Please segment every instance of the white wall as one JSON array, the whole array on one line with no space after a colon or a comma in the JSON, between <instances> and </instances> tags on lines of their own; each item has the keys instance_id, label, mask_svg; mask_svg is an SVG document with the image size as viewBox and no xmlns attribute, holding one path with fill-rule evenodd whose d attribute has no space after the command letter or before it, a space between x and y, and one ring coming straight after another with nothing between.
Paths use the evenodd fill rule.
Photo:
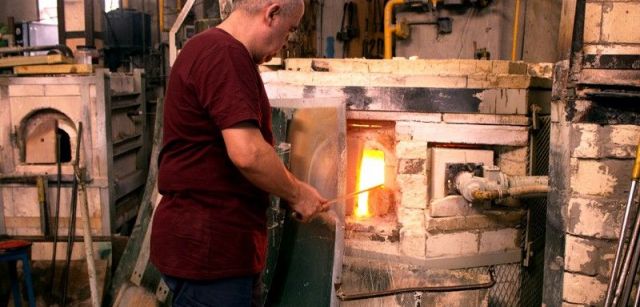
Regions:
<instances>
[{"instance_id":1,"label":"white wall","mask_svg":"<svg viewBox=\"0 0 640 307\"><path fill-rule=\"evenodd\" d=\"M429 59L473 58L473 41L476 41L478 48L486 48L491 54L491 59L511 60L513 21L516 0L493 0L489 7L480 10L468 9L464 11L439 10L441 18L447 16L453 18L453 33L438 36L436 25L417 25L411 27L411 37L406 40L396 40L395 51L396 56L416 56ZM516 58L534 62L554 62L558 59L556 49L562 0L521 0L520 9ZM346 0L324 0L323 23L316 28L323 30L318 35L319 56L326 56L326 47L327 37L334 37L340 28L343 6ZM432 12L418 13L405 12L397 15L414 21L436 20ZM359 2L358 11L361 16L360 31L363 35L363 21L367 6ZM335 41L335 57L342 57L342 43Z\"/></svg>"}]
</instances>

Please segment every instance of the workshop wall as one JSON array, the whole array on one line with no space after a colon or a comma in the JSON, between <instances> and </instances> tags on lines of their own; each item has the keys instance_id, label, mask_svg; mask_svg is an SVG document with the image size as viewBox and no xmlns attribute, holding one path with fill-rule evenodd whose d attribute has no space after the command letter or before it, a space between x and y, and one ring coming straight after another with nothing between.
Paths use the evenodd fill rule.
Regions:
<instances>
[{"instance_id":1,"label":"workshop wall","mask_svg":"<svg viewBox=\"0 0 640 307\"><path fill-rule=\"evenodd\" d=\"M438 34L438 27L434 25L417 25L411 26L411 37L406 40L396 40L396 55L406 57L415 55L425 58L435 58L439 59L452 58L463 58L468 59L474 57L474 41L478 49L485 48L490 53L491 59L506 59L510 57L511 30L509 28L512 24L513 4L506 1L498 1L485 8L481 9L473 8L467 8L462 12L443 10L439 12L439 17L448 17L452 19L452 34ZM405 18L410 23L415 22L434 21L438 16L431 14L404 13L398 14L398 18Z\"/></svg>"},{"instance_id":2,"label":"workshop wall","mask_svg":"<svg viewBox=\"0 0 640 307\"><path fill-rule=\"evenodd\" d=\"M562 7L562 0L538 0L534 1L525 1L526 7L524 22L523 56L522 60L533 63L538 62L555 62L561 59L560 54L557 47L559 36L560 19Z\"/></svg>"},{"instance_id":3,"label":"workshop wall","mask_svg":"<svg viewBox=\"0 0 640 307\"><path fill-rule=\"evenodd\" d=\"M452 21L452 33L438 35L437 25L411 25L411 38L404 40L396 40L395 55L405 57L414 56L431 59L447 59L452 58L469 59L474 58L474 40L478 49L486 48L492 59L511 60L513 25L513 19L516 1L494 0L489 6L483 9L468 7L460 10L440 9L435 12L418 13L408 12L398 12L398 18L405 18L411 22L435 21L438 17L449 17ZM555 62L557 58L557 36L560 20L561 0L521 0L520 9L516 58L534 62ZM336 39L336 34L341 28L344 5L345 1L324 1L324 4L312 5L316 10L322 10L318 15L323 20L318 26L318 54L322 57L343 57L343 43ZM358 19L359 36L350 43L347 57L362 57L362 40L366 38L383 39L382 31L371 31L373 23L373 1L363 0L355 0ZM369 23L370 32L367 36L365 18L370 18ZM374 56L377 51L377 46L374 50ZM375 20L378 24L382 21Z\"/></svg>"},{"instance_id":4,"label":"workshop wall","mask_svg":"<svg viewBox=\"0 0 640 307\"><path fill-rule=\"evenodd\" d=\"M5 0L0 2L0 23L6 24L8 17L13 16L16 22L27 21L34 21L38 19L37 4L37 0L31 0L27 1L19 0Z\"/></svg>"}]
</instances>

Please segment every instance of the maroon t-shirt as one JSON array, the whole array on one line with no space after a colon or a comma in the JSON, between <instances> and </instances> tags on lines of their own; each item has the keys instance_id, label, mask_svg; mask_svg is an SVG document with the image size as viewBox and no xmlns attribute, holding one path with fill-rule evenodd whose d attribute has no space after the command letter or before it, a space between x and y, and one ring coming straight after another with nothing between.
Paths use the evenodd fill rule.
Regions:
<instances>
[{"instance_id":1,"label":"maroon t-shirt","mask_svg":"<svg viewBox=\"0 0 640 307\"><path fill-rule=\"evenodd\" d=\"M227 153L221 130L231 127L241 122L252 122L259 128L265 140L273 145L270 106L257 67L247 49L232 36L220 29L211 29L190 39L178 56L171 71L164 108L164 127L163 146L159 159L158 188L163 197L154 215L151 238L151 261L163 274L190 279L214 279L228 277L254 275L264 268L266 249L266 209L269 204L268 194L250 183L232 163Z\"/></svg>"}]
</instances>

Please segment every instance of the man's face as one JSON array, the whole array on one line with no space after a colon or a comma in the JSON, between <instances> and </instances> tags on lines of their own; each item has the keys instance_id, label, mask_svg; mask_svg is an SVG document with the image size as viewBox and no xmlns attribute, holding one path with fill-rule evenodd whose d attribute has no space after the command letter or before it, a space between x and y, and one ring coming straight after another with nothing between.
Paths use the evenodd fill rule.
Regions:
<instances>
[{"instance_id":1,"label":"man's face","mask_svg":"<svg viewBox=\"0 0 640 307\"><path fill-rule=\"evenodd\" d=\"M269 23L262 45L261 51L255 56L254 61L259 64L270 61L284 46L285 48L289 36L292 32L296 31L304 12L304 4L300 3L290 14L284 14L280 11L273 14Z\"/></svg>"}]
</instances>

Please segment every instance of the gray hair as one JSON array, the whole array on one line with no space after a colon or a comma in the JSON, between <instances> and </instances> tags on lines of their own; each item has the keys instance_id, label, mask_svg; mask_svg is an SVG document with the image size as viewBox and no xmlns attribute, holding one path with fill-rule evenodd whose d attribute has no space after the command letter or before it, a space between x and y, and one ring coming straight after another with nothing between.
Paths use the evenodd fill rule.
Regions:
<instances>
[{"instance_id":1,"label":"gray hair","mask_svg":"<svg viewBox=\"0 0 640 307\"><path fill-rule=\"evenodd\" d=\"M239 9L251 13L256 13L265 6L273 3L277 3L281 4L282 8L282 13L287 16L291 15L295 8L299 5L304 4L304 0L233 0L233 10Z\"/></svg>"}]
</instances>

